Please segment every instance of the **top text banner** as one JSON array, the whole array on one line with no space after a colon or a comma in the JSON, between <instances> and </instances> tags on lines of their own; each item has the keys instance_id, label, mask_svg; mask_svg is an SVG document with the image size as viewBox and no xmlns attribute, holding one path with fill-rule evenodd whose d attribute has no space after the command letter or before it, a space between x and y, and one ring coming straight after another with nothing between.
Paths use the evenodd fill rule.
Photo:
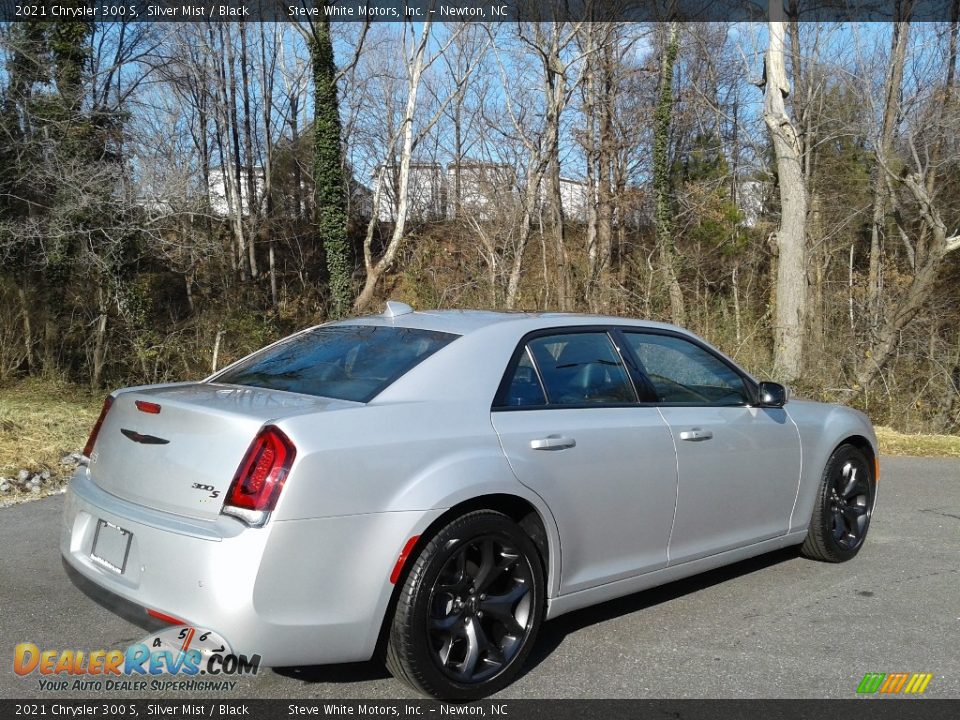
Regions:
<instances>
[{"instance_id":1,"label":"top text banner","mask_svg":"<svg viewBox=\"0 0 960 720\"><path fill-rule=\"evenodd\" d=\"M770 19L771 5L765 0L340 0L329 2L321 0L78 0L44 1L0 0L0 22L86 20L98 22L197 22L238 20L315 22L327 19L333 22L423 22L429 19L438 22L594 21L646 22L675 20L685 22L762 21ZM905 18L905 11L913 21L950 21L957 17L960 0L785 0L784 6L772 9L778 19L794 19L810 22L886 22Z\"/></svg>"}]
</instances>

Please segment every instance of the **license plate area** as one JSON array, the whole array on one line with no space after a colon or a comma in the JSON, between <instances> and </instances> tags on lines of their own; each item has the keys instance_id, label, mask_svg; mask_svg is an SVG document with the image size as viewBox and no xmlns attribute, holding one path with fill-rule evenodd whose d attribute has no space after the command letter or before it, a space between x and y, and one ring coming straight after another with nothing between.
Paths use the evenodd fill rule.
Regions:
<instances>
[{"instance_id":1,"label":"license plate area","mask_svg":"<svg viewBox=\"0 0 960 720\"><path fill-rule=\"evenodd\" d=\"M124 572L129 552L132 536L131 532L104 520L100 519L97 524L90 555L91 560L101 566L113 572L120 574Z\"/></svg>"}]
</instances>

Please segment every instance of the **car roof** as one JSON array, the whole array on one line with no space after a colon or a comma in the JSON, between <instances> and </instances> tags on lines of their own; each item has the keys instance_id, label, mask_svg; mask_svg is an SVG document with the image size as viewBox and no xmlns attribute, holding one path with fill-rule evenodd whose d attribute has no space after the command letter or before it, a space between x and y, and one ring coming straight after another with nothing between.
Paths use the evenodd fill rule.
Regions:
<instances>
[{"instance_id":1,"label":"car roof","mask_svg":"<svg viewBox=\"0 0 960 720\"><path fill-rule=\"evenodd\" d=\"M425 310L393 315L386 314L366 316L338 321L335 325L380 325L413 328L464 335L492 325L508 323L522 323L525 331L562 326L619 324L675 330L687 334L686 330L670 324L622 317L573 313L545 312L509 312L482 310Z\"/></svg>"}]
</instances>

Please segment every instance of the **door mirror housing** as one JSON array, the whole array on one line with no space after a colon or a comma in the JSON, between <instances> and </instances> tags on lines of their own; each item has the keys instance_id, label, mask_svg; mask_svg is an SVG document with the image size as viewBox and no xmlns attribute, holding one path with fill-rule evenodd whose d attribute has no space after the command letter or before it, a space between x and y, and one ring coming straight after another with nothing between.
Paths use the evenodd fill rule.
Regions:
<instances>
[{"instance_id":1,"label":"door mirror housing","mask_svg":"<svg viewBox=\"0 0 960 720\"><path fill-rule=\"evenodd\" d=\"M784 406L788 400L789 396L789 391L787 387L779 383L767 381L764 381L759 384L758 393L758 407L780 408Z\"/></svg>"}]
</instances>

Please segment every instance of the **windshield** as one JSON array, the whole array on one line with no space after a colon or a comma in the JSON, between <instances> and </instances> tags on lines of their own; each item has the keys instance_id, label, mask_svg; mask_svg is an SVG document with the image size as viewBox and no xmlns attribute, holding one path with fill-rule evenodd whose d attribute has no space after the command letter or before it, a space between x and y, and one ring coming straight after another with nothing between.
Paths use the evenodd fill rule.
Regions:
<instances>
[{"instance_id":1,"label":"windshield","mask_svg":"<svg viewBox=\"0 0 960 720\"><path fill-rule=\"evenodd\" d=\"M267 350L255 354L213 378L214 382L266 388L366 403L411 369L458 337L453 334L417 329L382 326L338 326L320 327L294 336Z\"/></svg>"}]
</instances>

